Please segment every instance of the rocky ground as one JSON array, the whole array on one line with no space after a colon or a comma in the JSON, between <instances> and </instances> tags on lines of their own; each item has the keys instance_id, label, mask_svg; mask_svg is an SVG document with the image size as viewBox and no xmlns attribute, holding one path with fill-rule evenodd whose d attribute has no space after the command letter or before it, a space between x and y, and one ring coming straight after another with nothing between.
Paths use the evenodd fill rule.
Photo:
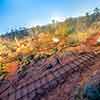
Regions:
<instances>
[{"instance_id":1,"label":"rocky ground","mask_svg":"<svg viewBox=\"0 0 100 100\"><path fill-rule=\"evenodd\" d=\"M60 65L58 60L57 62L57 56L47 60L41 61L35 64L36 63L31 63L26 70L27 71L23 71L23 73L17 74L13 76L15 77L9 76L12 77L9 81L9 83L5 85L1 85L0 90L0 99L3 100L43 100L78 100L78 99L75 99L75 94L76 96L77 92L76 90L81 87L93 76L99 71L100 61L99 63L100 58L99 55L95 55L94 53L85 53L87 54L74 55L70 56L66 55L65 57L61 57L61 59L58 55L58 57L60 61ZM24 72L27 72L25 76L24 77ZM55 67L56 62L58 63ZM39 78L42 77L43 75L43 78ZM67 66L66 64L67 62ZM63 65L65 66L62 66ZM38 81L35 81L36 80Z\"/></svg>"},{"instance_id":2,"label":"rocky ground","mask_svg":"<svg viewBox=\"0 0 100 100\"><path fill-rule=\"evenodd\" d=\"M79 91L80 91L82 90L78 90L85 85L84 84L88 82L88 80L90 80L94 75L95 77L98 72L100 77L100 72L99 74L100 70L100 62L99 61L100 59L97 59L94 65L90 67L90 69L85 72L81 74L79 74L75 73L73 76L69 77L71 80L66 82L60 86L57 87L59 88L57 88L50 93L44 98L41 99L44 100L85 100L87 99L83 99L81 92L80 95L81 97L78 99L75 98L75 95L79 95Z\"/></svg>"}]
</instances>

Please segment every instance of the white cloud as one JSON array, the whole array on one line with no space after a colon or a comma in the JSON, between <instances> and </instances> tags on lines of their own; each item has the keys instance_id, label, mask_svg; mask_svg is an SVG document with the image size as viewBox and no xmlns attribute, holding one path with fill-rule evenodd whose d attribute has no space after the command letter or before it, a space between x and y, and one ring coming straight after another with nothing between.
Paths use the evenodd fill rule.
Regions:
<instances>
[{"instance_id":1,"label":"white cloud","mask_svg":"<svg viewBox=\"0 0 100 100\"><path fill-rule=\"evenodd\" d=\"M57 16L52 16L50 20L60 21L64 21L66 18L65 17Z\"/></svg>"},{"instance_id":2,"label":"white cloud","mask_svg":"<svg viewBox=\"0 0 100 100\"><path fill-rule=\"evenodd\" d=\"M66 16L60 11L56 11L50 14L52 15L49 17L49 20L50 24L52 20L58 21L61 22L65 20L66 18Z\"/></svg>"},{"instance_id":3,"label":"white cloud","mask_svg":"<svg viewBox=\"0 0 100 100\"><path fill-rule=\"evenodd\" d=\"M32 19L34 20L29 21L27 25L24 25L28 28L32 28L31 27L39 25L40 26L47 24L48 24L48 22L41 20L37 20L39 21Z\"/></svg>"}]
</instances>

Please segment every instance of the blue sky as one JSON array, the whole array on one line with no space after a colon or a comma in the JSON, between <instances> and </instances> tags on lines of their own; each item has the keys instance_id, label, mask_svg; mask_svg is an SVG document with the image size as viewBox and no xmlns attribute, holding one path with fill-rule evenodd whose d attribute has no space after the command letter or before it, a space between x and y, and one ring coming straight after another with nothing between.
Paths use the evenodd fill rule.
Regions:
<instances>
[{"instance_id":1,"label":"blue sky","mask_svg":"<svg viewBox=\"0 0 100 100\"><path fill-rule=\"evenodd\" d=\"M52 18L53 19L57 19L59 20L66 17L66 18L70 16L78 16L86 14L84 13L96 7L99 7L100 5L100 0L0 0L0 33L4 33L8 31L12 28L17 28L21 26L24 26L29 27L33 25L40 24L46 24L50 22Z\"/></svg>"}]
</instances>

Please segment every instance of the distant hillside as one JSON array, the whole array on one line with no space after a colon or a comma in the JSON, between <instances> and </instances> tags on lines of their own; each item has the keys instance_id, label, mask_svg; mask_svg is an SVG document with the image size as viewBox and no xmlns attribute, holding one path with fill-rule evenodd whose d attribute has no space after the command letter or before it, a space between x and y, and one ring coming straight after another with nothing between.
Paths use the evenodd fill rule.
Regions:
<instances>
[{"instance_id":1,"label":"distant hillside","mask_svg":"<svg viewBox=\"0 0 100 100\"><path fill-rule=\"evenodd\" d=\"M26 28L22 28L24 29L16 30L10 30L12 31L8 33L8 32L5 34L0 36L3 38L5 38L14 39L15 37L19 38L23 38L24 36L28 36L28 33Z\"/></svg>"},{"instance_id":2,"label":"distant hillside","mask_svg":"<svg viewBox=\"0 0 100 100\"><path fill-rule=\"evenodd\" d=\"M83 32L87 32L88 34L92 34L96 33L100 31L100 10L99 8L95 8L92 12L91 15L88 11L85 15L86 16L82 16L74 18L69 18L67 19L63 22L58 22L54 20L52 20L52 24L50 24L42 26L37 25L36 27L33 27L29 29L23 28L24 29L15 30L11 30L11 32L9 33L4 34L6 35L1 35L1 37L10 38L10 39L14 39L14 37L21 38L25 37L23 36L27 36L31 35L34 36L34 34L38 34L42 32L53 34L58 35L68 35L74 33Z\"/></svg>"}]
</instances>

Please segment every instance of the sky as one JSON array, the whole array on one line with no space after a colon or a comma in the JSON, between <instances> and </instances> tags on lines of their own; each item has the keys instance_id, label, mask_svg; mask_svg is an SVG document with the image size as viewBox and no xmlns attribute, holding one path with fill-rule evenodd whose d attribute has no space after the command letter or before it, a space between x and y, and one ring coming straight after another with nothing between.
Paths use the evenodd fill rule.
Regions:
<instances>
[{"instance_id":1,"label":"sky","mask_svg":"<svg viewBox=\"0 0 100 100\"><path fill-rule=\"evenodd\" d=\"M64 20L65 18L79 16L86 15L84 14L88 11L90 12L92 9L100 6L100 0L0 0L0 34L5 34L3 33L7 32L13 28L13 29L21 27L30 27L36 25L41 25L50 23L52 19L54 19L60 21Z\"/></svg>"}]
</instances>

